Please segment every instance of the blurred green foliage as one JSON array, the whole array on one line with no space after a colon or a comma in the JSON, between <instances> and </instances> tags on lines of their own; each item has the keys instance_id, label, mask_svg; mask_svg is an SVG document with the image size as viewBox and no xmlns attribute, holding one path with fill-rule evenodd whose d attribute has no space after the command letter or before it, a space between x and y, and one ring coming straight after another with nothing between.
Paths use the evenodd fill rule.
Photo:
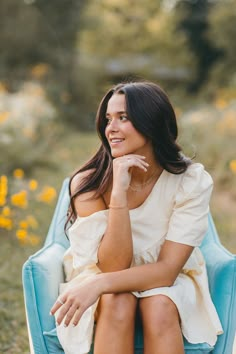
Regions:
<instances>
[{"instance_id":1,"label":"blurred green foliage","mask_svg":"<svg viewBox=\"0 0 236 354\"><path fill-rule=\"evenodd\" d=\"M140 0L58 0L53 2L45 0L2 0L0 4L0 18L2 26L0 37L2 52L0 59L0 146L2 153L0 157L1 174L10 175L15 168L23 168L27 174L33 176L42 169L53 171L64 176L72 173L66 166L72 158L72 148L79 155L79 150L73 146L68 153L68 143L72 134L93 129L97 106L106 89L112 84L124 79L144 78L159 82L167 91L174 105L184 129L182 140L189 154L193 155L196 149L197 155L214 177L217 189L224 191L234 199L233 189L235 182L235 173L230 167L235 158L234 140L236 135L235 126L235 113L236 85L235 62L236 13L230 9L235 7L236 0L209 1L205 0L188 1L178 0L148 0L144 2ZM58 155L64 141L65 157ZM81 144L81 137L73 139ZM89 143L83 140L83 145L89 147ZM194 140L196 148L191 149Z\"/></svg>"},{"instance_id":2,"label":"blurred green foliage","mask_svg":"<svg viewBox=\"0 0 236 354\"><path fill-rule=\"evenodd\" d=\"M94 133L81 131L93 129L97 105L105 91L112 83L131 78L143 78L158 82L166 89L176 109L180 128L180 142L188 155L196 155L196 160L204 164L213 177L215 184L211 204L211 209L222 243L233 252L236 252L235 234L236 230L236 164L235 147L236 125L236 73L235 69L236 37L236 0L55 0L0 0L0 43L1 47L0 68L0 175L8 175L9 185L13 184L12 171L23 168L26 173L22 183L28 184L33 177L42 185L52 185L59 192L63 178L69 175L91 156L98 146L98 139ZM1 229L0 274L0 323L1 331L0 335L1 351L11 354L29 352L21 282L21 269L23 262L43 244L55 205L46 208L35 202L32 208L32 214L37 216L39 244L30 243L23 247L13 232Z\"/></svg>"},{"instance_id":3,"label":"blurred green foliage","mask_svg":"<svg viewBox=\"0 0 236 354\"><path fill-rule=\"evenodd\" d=\"M1 52L0 63L0 80L10 92L15 92L26 80L37 80L43 85L49 99L57 111L56 118L83 130L93 128L94 118L98 101L105 89L112 83L129 78L138 77L149 79L159 82L172 96L178 104L194 103L199 95L207 100L213 98L219 88L229 87L235 89L236 84L235 71L235 12L230 10L236 6L236 0L209 1L205 0L188 1L178 0L149 0L145 1L123 0L59 0L55 1L39 0L1 0L0 5L1 30L0 35ZM40 64L47 65L48 69L43 75L32 75L32 68Z\"/></svg>"}]
</instances>

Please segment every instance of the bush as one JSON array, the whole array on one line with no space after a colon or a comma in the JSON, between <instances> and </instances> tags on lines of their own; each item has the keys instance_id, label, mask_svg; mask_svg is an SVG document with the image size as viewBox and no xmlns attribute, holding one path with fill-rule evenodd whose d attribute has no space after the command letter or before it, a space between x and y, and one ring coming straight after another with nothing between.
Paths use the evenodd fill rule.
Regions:
<instances>
[{"instance_id":1,"label":"bush","mask_svg":"<svg viewBox=\"0 0 236 354\"><path fill-rule=\"evenodd\" d=\"M37 164L43 164L47 163L47 152L50 148L57 135L58 131L54 122L55 114L55 110L49 103L46 98L44 90L38 83L32 82L28 82L22 86L18 92L9 94L2 84L0 87L0 150L4 153L1 153L0 158L1 172L6 174L11 173L16 167L20 166L26 170L30 170Z\"/></svg>"}]
</instances>

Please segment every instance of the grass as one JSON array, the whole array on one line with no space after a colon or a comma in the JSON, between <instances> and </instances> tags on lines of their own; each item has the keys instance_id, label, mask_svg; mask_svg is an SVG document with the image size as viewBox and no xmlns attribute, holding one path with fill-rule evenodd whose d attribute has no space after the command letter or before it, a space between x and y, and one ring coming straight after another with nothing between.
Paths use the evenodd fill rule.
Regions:
<instances>
[{"instance_id":1,"label":"grass","mask_svg":"<svg viewBox=\"0 0 236 354\"><path fill-rule=\"evenodd\" d=\"M12 240L1 234L1 247L0 270L0 325L1 329L0 334L0 352L3 353L13 354L18 353L24 354L29 353L29 347L27 334L22 290L21 275L21 270L23 263L28 257L28 256L36 251L36 248L26 248L19 246L18 241L16 240Z\"/></svg>"},{"instance_id":2,"label":"grass","mask_svg":"<svg viewBox=\"0 0 236 354\"><path fill-rule=\"evenodd\" d=\"M34 208L31 212L36 215L40 225L40 231L41 241L39 245L35 246L24 246L20 245L17 239L8 231L0 230L1 247L0 250L0 347L0 353L14 354L18 353L23 354L29 354L29 346L24 307L21 276L23 263L42 246L48 230L55 206L55 202L48 206L35 204ZM63 139L55 142L53 149L50 150L49 157L51 161L51 167L46 168L42 166L35 167L33 175L40 183L54 186L59 193L63 179L68 176L89 157L98 145L98 140L94 134L81 134L65 131Z\"/></svg>"},{"instance_id":3,"label":"grass","mask_svg":"<svg viewBox=\"0 0 236 354\"><path fill-rule=\"evenodd\" d=\"M1 244L0 257L0 353L16 354L17 353L25 354L29 353L28 338L26 324L22 289L21 276L22 265L29 256L34 253L42 246L48 229L55 205L54 203L48 207L41 207L41 209L31 211L39 215L41 241L39 245L35 246L21 246L13 235L8 232L0 231ZM31 177L37 178L41 184L46 184L53 185L59 192L63 179L69 175L89 157L95 150L98 145L98 140L94 134L83 134L70 131L65 129L63 135L55 141L47 157L51 162L46 169L45 166L35 166ZM234 237L236 230L235 214L236 210L236 200L229 186L229 182L222 171L222 164L218 160L213 166L206 149L213 149L212 144L210 147L206 147L205 136L196 137L201 140L205 145L199 149L198 160L202 162L213 175L216 182L216 186L212 197L211 208L213 216L223 244L232 252L236 252L236 242ZM191 142L194 142L195 137L190 135ZM229 158L233 157L229 153ZM188 144L187 139L184 143Z\"/></svg>"}]
</instances>

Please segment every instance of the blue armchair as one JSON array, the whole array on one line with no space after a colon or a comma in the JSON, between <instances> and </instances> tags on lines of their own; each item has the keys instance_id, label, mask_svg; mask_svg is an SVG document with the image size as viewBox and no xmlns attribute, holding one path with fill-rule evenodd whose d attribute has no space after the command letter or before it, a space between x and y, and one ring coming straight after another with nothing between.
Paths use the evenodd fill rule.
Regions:
<instances>
[{"instance_id":1,"label":"blue armchair","mask_svg":"<svg viewBox=\"0 0 236 354\"><path fill-rule=\"evenodd\" d=\"M57 298L59 283L64 282L64 277L62 265L62 258L65 251L68 247L69 243L64 233L64 224L66 217L66 213L69 201L68 190L68 179L66 179L63 184L53 218L43 248L29 258L25 263L23 267L23 287L30 346L31 354L59 354L64 352L58 340L55 327L54 317L49 315L50 308ZM185 352L188 354L204 354L208 353L219 354L232 354L232 350L236 327L236 256L231 254L221 245L211 215L209 215L209 227L201 247L201 249L206 259L210 290L213 301L217 309L225 333L219 336L216 345L212 347L205 343L199 344L191 344L185 341ZM135 344L135 354L141 354L143 351L143 341L141 324L137 323L136 327Z\"/></svg>"}]
</instances>

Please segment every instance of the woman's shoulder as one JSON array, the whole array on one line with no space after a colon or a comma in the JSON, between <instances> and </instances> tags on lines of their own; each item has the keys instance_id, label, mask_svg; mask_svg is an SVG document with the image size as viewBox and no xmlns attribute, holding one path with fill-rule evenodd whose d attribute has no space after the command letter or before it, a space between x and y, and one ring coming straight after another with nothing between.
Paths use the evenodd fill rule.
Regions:
<instances>
[{"instance_id":1,"label":"woman's shoulder","mask_svg":"<svg viewBox=\"0 0 236 354\"><path fill-rule=\"evenodd\" d=\"M199 183L202 184L213 184L213 181L211 175L206 170L203 164L197 162L195 163L190 164L184 174L183 179L186 183L187 180L190 184L195 185Z\"/></svg>"},{"instance_id":2,"label":"woman's shoulder","mask_svg":"<svg viewBox=\"0 0 236 354\"><path fill-rule=\"evenodd\" d=\"M76 194L78 192L79 186L83 183L84 179L90 175L94 170L95 169L90 169L88 170L79 172L75 175L73 176L71 180L70 187L71 197L75 196L74 198L74 202L77 215L77 216L84 217L89 216L95 213L96 212L106 209L106 206L102 197L96 196L96 190Z\"/></svg>"},{"instance_id":3,"label":"woman's shoulder","mask_svg":"<svg viewBox=\"0 0 236 354\"><path fill-rule=\"evenodd\" d=\"M201 163L192 163L182 175L180 181L177 195L177 199L180 199L190 197L190 198L196 196L209 190L212 190L213 185L213 181L212 178L205 168Z\"/></svg>"},{"instance_id":4,"label":"woman's shoulder","mask_svg":"<svg viewBox=\"0 0 236 354\"><path fill-rule=\"evenodd\" d=\"M93 173L95 169L88 169L90 170L80 171L72 176L70 183L70 189L71 195L74 195L77 191L79 187L86 177L87 177L92 173Z\"/></svg>"}]
</instances>

